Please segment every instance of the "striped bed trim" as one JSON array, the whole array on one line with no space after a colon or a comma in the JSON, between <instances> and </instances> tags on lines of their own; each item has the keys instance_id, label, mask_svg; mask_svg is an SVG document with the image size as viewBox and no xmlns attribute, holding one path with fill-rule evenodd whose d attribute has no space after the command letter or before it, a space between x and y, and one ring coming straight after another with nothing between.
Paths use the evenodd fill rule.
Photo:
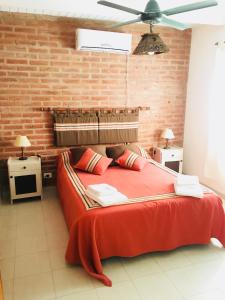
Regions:
<instances>
[{"instance_id":1,"label":"striped bed trim","mask_svg":"<svg viewBox=\"0 0 225 300\"><path fill-rule=\"evenodd\" d=\"M79 131L98 130L98 123L55 123L54 126L54 130L57 131Z\"/></svg>"},{"instance_id":2,"label":"striped bed trim","mask_svg":"<svg viewBox=\"0 0 225 300\"><path fill-rule=\"evenodd\" d=\"M70 180L76 191L80 197L84 205L87 210L98 208L104 208L90 198L85 194L86 189L79 178L75 171L73 169L70 163L69 153L68 152L64 152L60 155L62 155L64 166ZM168 193L166 194L162 194L150 196L146 196L128 199L126 202L118 203L115 205L124 205L134 203L150 201L163 200L165 199L178 198L182 196L179 196L174 193ZM177 176L178 173L168 168L163 166L151 159L148 159L149 163L152 163L157 166L175 176ZM204 193L212 193L212 191L208 188L204 186L203 185Z\"/></svg>"},{"instance_id":3,"label":"striped bed trim","mask_svg":"<svg viewBox=\"0 0 225 300\"><path fill-rule=\"evenodd\" d=\"M167 194L162 194L150 196L146 196L134 198L131 198L126 201L119 203L115 204L117 205L120 205L134 203L150 201L162 200L164 199L177 198L181 196L178 196L174 193L169 193Z\"/></svg>"},{"instance_id":4,"label":"striped bed trim","mask_svg":"<svg viewBox=\"0 0 225 300\"><path fill-rule=\"evenodd\" d=\"M68 152L64 152L60 155L62 155L62 157L65 169L70 180L76 191L80 197L83 203L87 210L92 208L96 208L100 205L93 200L86 196L85 192L86 190L76 173L74 171L70 163L69 153Z\"/></svg>"}]
</instances>

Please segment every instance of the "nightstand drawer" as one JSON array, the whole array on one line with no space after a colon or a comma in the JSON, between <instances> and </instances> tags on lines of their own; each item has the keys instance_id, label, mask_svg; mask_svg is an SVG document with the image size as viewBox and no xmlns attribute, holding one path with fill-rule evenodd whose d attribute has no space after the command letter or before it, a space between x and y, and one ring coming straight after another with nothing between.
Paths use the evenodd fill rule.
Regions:
<instances>
[{"instance_id":1,"label":"nightstand drawer","mask_svg":"<svg viewBox=\"0 0 225 300\"><path fill-rule=\"evenodd\" d=\"M15 172L26 171L37 170L41 170L41 168L40 159L37 157L31 157L26 160L24 160L14 159L13 162L8 164L8 168L9 172Z\"/></svg>"},{"instance_id":2,"label":"nightstand drawer","mask_svg":"<svg viewBox=\"0 0 225 300\"><path fill-rule=\"evenodd\" d=\"M165 151L163 151L163 160L166 161L179 161L183 159L183 150L181 149L168 149Z\"/></svg>"},{"instance_id":3,"label":"nightstand drawer","mask_svg":"<svg viewBox=\"0 0 225 300\"><path fill-rule=\"evenodd\" d=\"M9 172L15 172L24 171L28 171L40 169L40 166L35 164L29 164L23 163L25 164L21 163L23 164L14 164L13 166L9 166Z\"/></svg>"}]
</instances>

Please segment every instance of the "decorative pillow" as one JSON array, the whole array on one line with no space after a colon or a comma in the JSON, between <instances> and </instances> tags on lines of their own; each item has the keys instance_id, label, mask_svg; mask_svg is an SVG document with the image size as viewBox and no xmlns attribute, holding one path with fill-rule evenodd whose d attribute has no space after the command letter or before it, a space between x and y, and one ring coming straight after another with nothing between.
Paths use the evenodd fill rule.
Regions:
<instances>
[{"instance_id":1,"label":"decorative pillow","mask_svg":"<svg viewBox=\"0 0 225 300\"><path fill-rule=\"evenodd\" d=\"M93 151L92 149L88 148L83 154L80 159L75 166L75 168L80 169L87 172L99 175L102 175L106 170L112 161L112 159L110 158L105 157Z\"/></svg>"},{"instance_id":2,"label":"decorative pillow","mask_svg":"<svg viewBox=\"0 0 225 300\"><path fill-rule=\"evenodd\" d=\"M120 166L126 168L138 171L141 171L147 163L147 161L146 159L131 151L127 149L126 149L122 156L119 157L116 161Z\"/></svg>"},{"instance_id":3,"label":"decorative pillow","mask_svg":"<svg viewBox=\"0 0 225 300\"><path fill-rule=\"evenodd\" d=\"M126 150L126 146L124 145L119 145L115 146L109 147L106 148L106 152L107 156L113 159L114 160L118 159L124 152Z\"/></svg>"},{"instance_id":4,"label":"decorative pillow","mask_svg":"<svg viewBox=\"0 0 225 300\"><path fill-rule=\"evenodd\" d=\"M151 158L150 157L146 150L142 147L136 144L132 143L130 144L125 145L127 149L147 159Z\"/></svg>"},{"instance_id":5,"label":"decorative pillow","mask_svg":"<svg viewBox=\"0 0 225 300\"><path fill-rule=\"evenodd\" d=\"M126 149L127 149L137 154L142 157L146 158L146 159L150 158L148 154L145 149L141 147L136 144L131 143L131 144L124 145L120 145L109 147L106 148L106 152L107 156L111 158L115 161L123 154Z\"/></svg>"},{"instance_id":6,"label":"decorative pillow","mask_svg":"<svg viewBox=\"0 0 225 300\"><path fill-rule=\"evenodd\" d=\"M73 165L74 164L78 163L78 162L84 153L88 148L92 149L93 151L103 156L107 157L106 152L106 146L104 145L92 145L88 147L75 147L70 149L72 156Z\"/></svg>"}]
</instances>

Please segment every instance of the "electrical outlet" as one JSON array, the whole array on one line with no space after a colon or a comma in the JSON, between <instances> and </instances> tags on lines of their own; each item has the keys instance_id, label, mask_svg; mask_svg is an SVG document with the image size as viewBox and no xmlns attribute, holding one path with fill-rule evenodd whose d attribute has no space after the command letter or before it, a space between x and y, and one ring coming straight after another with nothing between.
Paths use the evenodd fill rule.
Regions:
<instances>
[{"instance_id":1,"label":"electrical outlet","mask_svg":"<svg viewBox=\"0 0 225 300\"><path fill-rule=\"evenodd\" d=\"M51 172L47 172L43 174L43 178L46 179L48 179L52 178L52 173Z\"/></svg>"}]
</instances>

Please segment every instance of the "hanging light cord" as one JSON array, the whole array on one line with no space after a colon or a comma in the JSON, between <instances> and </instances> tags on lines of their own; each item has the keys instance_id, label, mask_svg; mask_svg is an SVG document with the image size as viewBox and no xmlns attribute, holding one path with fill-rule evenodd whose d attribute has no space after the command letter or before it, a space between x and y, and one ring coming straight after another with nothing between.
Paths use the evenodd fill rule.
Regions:
<instances>
[{"instance_id":1,"label":"hanging light cord","mask_svg":"<svg viewBox=\"0 0 225 300\"><path fill-rule=\"evenodd\" d=\"M128 107L129 105L129 96L128 81L128 71L129 65L128 67L129 63L129 55L126 55L126 72L125 81L126 97L126 101L125 106Z\"/></svg>"},{"instance_id":2,"label":"hanging light cord","mask_svg":"<svg viewBox=\"0 0 225 300\"><path fill-rule=\"evenodd\" d=\"M151 22L150 24L150 31L151 35L153 32L152 27L153 29L153 24Z\"/></svg>"}]
</instances>

